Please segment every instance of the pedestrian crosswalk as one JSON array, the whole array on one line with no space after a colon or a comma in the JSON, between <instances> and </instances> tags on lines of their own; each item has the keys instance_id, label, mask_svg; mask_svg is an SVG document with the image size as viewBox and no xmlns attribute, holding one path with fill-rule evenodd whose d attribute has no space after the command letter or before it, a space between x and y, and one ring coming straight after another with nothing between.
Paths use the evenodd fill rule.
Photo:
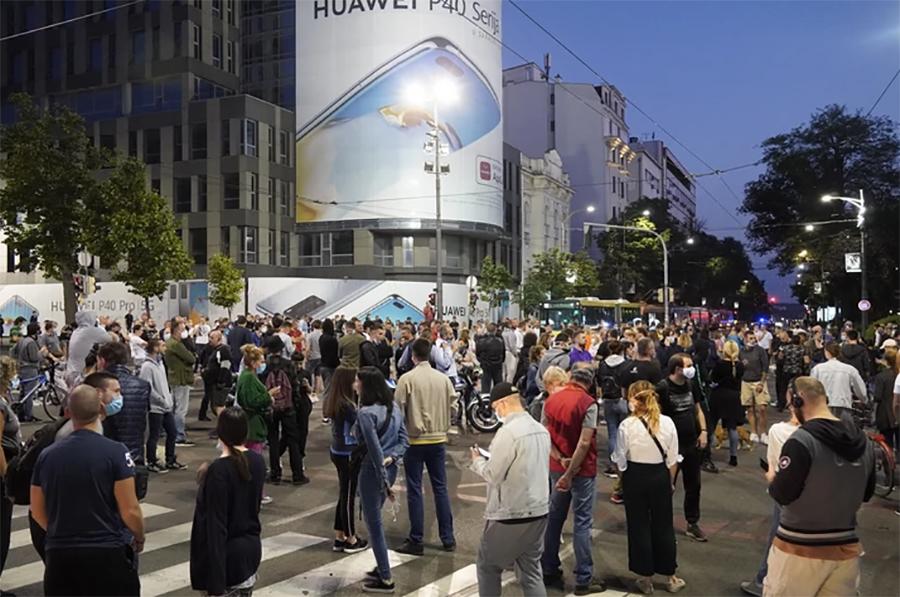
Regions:
<instances>
[{"instance_id":1,"label":"pedestrian crosswalk","mask_svg":"<svg viewBox=\"0 0 900 597\"><path fill-rule=\"evenodd\" d=\"M253 594L259 597L286 597L290 596L321 597L337 593L356 594L366 575L376 564L371 550L350 555L332 553L330 549L332 538L284 530L285 524L324 512L333 505L326 504L294 516L275 520L264 525L260 574ZM147 596L191 594L189 552L192 522L172 522L172 517L183 519L185 513L151 503L143 503L142 507L148 528L159 528L147 533L144 551L139 555L141 594ZM31 544L30 533L25 518L27 511L16 508L11 538L11 557L0 579L0 588L22 596L41 595L44 566ZM398 593L407 597L469 596L477 594L476 565L469 560L458 563L459 568L436 579L425 578L418 567L414 573L403 575L404 579L414 578L419 587L398 586ZM392 570L414 563L419 557L389 551ZM511 571L504 574L504 586L515 580ZM289 566L271 566L276 559L283 563L291 558ZM625 594L607 591L610 596L617 597Z\"/></svg>"}]
</instances>

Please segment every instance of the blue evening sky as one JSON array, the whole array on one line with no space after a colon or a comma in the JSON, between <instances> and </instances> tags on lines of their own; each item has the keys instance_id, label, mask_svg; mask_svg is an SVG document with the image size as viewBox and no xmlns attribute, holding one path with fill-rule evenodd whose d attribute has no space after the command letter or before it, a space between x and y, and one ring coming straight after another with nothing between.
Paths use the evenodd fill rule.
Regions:
<instances>
[{"instance_id":1,"label":"blue evening sky","mask_svg":"<svg viewBox=\"0 0 900 597\"><path fill-rule=\"evenodd\" d=\"M900 3L895 0L797 1L695 1L523 0L520 5L652 117L712 166L721 169L756 161L760 157L759 142L804 123L816 109L834 102L867 112L900 65ZM597 83L597 78L508 3L503 4L503 36L505 44L539 65L545 52L552 53L552 73L568 81ZM699 179L709 194L698 188L698 216L712 233L744 238L740 228L748 219L737 212L745 184L761 173L761 168L749 168L721 176L738 196L732 195L718 176ZM671 146L681 161L695 174L709 170L630 106L626 115L632 137L654 132ZM782 300L790 300L790 282L767 270L765 257L752 255L759 276L766 282L767 290ZM900 79L883 98L874 113L900 120ZM520 63L521 59L505 49L504 67ZM717 206L710 193L725 207Z\"/></svg>"}]
</instances>

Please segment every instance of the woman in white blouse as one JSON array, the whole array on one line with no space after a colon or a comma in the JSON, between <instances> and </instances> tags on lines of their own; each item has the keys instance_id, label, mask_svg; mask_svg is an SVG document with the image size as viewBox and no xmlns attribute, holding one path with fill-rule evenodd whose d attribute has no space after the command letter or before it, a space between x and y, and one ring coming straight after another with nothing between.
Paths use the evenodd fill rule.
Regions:
<instances>
[{"instance_id":1,"label":"woman in white blouse","mask_svg":"<svg viewBox=\"0 0 900 597\"><path fill-rule=\"evenodd\" d=\"M679 452L676 427L670 418L661 414L657 396L652 384L646 381L637 381L628 388L628 403L632 414L619 426L617 447L613 457L622 477L628 539L629 569L640 577L636 581L637 589L646 595L652 593L654 573L667 577L666 589L673 593L685 587L685 581L675 575L676 565L676 544L673 523L672 493Z\"/></svg>"}]
</instances>

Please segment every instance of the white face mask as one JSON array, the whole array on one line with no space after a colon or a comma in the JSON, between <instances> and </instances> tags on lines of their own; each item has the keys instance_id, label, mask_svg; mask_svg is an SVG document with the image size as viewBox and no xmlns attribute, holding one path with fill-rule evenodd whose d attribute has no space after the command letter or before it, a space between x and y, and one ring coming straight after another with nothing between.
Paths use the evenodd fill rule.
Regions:
<instances>
[{"instance_id":1,"label":"white face mask","mask_svg":"<svg viewBox=\"0 0 900 597\"><path fill-rule=\"evenodd\" d=\"M691 366L683 369L683 375L684 375L686 379L690 380L694 378L696 374L696 370L695 367Z\"/></svg>"},{"instance_id":2,"label":"white face mask","mask_svg":"<svg viewBox=\"0 0 900 597\"><path fill-rule=\"evenodd\" d=\"M189 334L187 330L183 330L181 333L181 338L184 339L188 338Z\"/></svg>"},{"instance_id":3,"label":"white face mask","mask_svg":"<svg viewBox=\"0 0 900 597\"><path fill-rule=\"evenodd\" d=\"M260 329L260 333L265 334L268 330L267 326L261 326Z\"/></svg>"}]
</instances>

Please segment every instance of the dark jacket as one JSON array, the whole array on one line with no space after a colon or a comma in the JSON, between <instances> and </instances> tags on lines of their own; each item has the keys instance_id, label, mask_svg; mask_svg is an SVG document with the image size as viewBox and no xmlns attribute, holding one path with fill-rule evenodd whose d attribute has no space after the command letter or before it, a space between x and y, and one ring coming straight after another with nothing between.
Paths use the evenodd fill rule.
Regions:
<instances>
[{"instance_id":1,"label":"dark jacket","mask_svg":"<svg viewBox=\"0 0 900 597\"><path fill-rule=\"evenodd\" d=\"M382 359L381 355L379 352L379 346L370 340L366 340L359 346L360 356L360 367L367 366L372 366L380 370L386 379L390 378L390 358Z\"/></svg>"},{"instance_id":2,"label":"dark jacket","mask_svg":"<svg viewBox=\"0 0 900 597\"><path fill-rule=\"evenodd\" d=\"M330 369L334 369L338 367L340 363L339 354L339 345L337 336L323 333L319 339L319 345L321 356L321 365Z\"/></svg>"},{"instance_id":3,"label":"dark jacket","mask_svg":"<svg viewBox=\"0 0 900 597\"><path fill-rule=\"evenodd\" d=\"M897 422L893 410L893 388L897 375L890 369L883 369L874 379L874 386L873 397L876 404L875 417L875 425L880 430L887 430L897 426Z\"/></svg>"},{"instance_id":4,"label":"dark jacket","mask_svg":"<svg viewBox=\"0 0 900 597\"><path fill-rule=\"evenodd\" d=\"M259 511L266 470L266 466L262 456L249 450L243 453L247 458L251 475L250 481L242 481L232 458L218 458L209 465L197 494L190 544L190 574L192 589L214 595L224 594L227 587L241 583L257 572L261 559L261 547Z\"/></svg>"},{"instance_id":5,"label":"dark jacket","mask_svg":"<svg viewBox=\"0 0 900 597\"><path fill-rule=\"evenodd\" d=\"M238 372L242 357L241 346L248 344L254 344L253 338L251 332L246 327L238 325L234 325L228 334L227 343L232 357L232 372Z\"/></svg>"},{"instance_id":6,"label":"dark jacket","mask_svg":"<svg viewBox=\"0 0 900 597\"><path fill-rule=\"evenodd\" d=\"M121 411L115 415L106 418L103 423L104 435L109 438L125 444L136 464L144 464L146 422L150 406L150 398L151 388L148 382L134 375L123 365L112 365L106 371L116 376L119 382L123 399L123 406Z\"/></svg>"},{"instance_id":7,"label":"dark jacket","mask_svg":"<svg viewBox=\"0 0 900 597\"><path fill-rule=\"evenodd\" d=\"M495 367L502 366L504 361L506 352L504 342L499 336L487 334L476 338L476 356L482 367Z\"/></svg>"},{"instance_id":8,"label":"dark jacket","mask_svg":"<svg viewBox=\"0 0 900 597\"><path fill-rule=\"evenodd\" d=\"M871 378L872 364L868 349L864 346L860 344L843 344L841 348L839 360L856 368L863 380L867 381Z\"/></svg>"}]
</instances>

